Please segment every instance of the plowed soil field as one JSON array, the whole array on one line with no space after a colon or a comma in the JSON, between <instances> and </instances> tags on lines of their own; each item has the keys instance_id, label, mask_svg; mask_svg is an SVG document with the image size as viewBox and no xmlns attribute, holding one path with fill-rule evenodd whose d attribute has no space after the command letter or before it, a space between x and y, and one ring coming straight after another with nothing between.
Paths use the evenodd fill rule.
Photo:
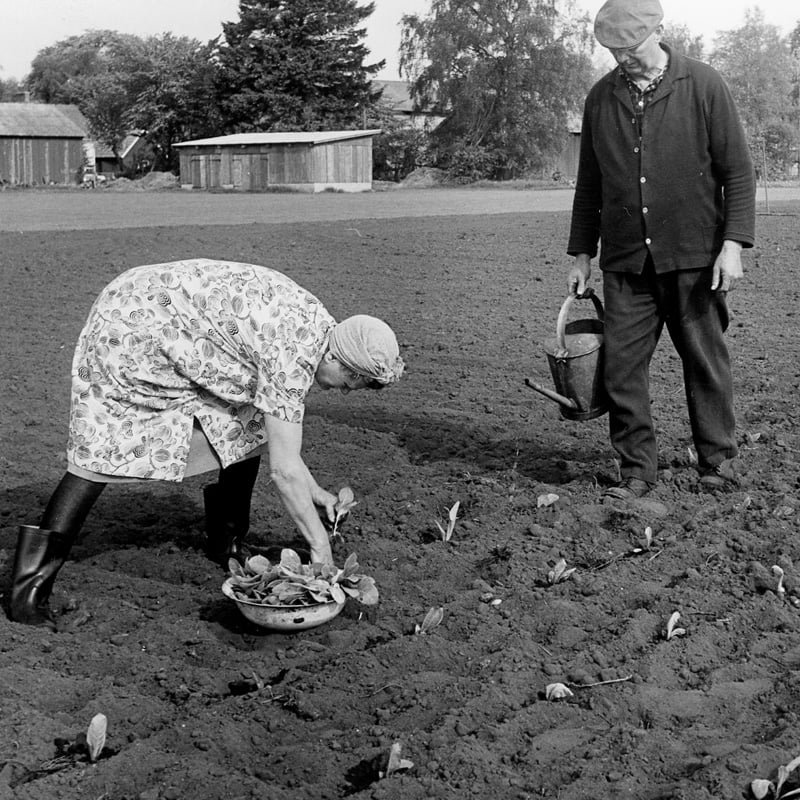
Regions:
<instances>
[{"instance_id":1,"label":"plowed soil field","mask_svg":"<svg viewBox=\"0 0 800 800\"><path fill-rule=\"evenodd\" d=\"M335 317L367 312L385 318L398 333L408 370L401 383L381 393L313 392L306 403L305 459L322 486L352 486L358 501L333 548L338 562L354 551L381 591L380 605L366 609L351 603L335 620L306 632L272 633L248 623L219 589L226 573L203 556L202 488L213 474L172 485L109 487L101 497L55 586L59 633L0 620L0 800L314 800L533 799L729 800L749 796L752 779L776 779L779 766L800 755L800 459L798 335L799 203L788 203L758 216L758 243L746 256L746 278L729 298L742 483L728 494L702 493L695 472L678 362L666 334L652 366L652 397L660 444L660 481L650 498L630 506L601 501L601 491L617 477L604 416L584 423L565 420L556 404L527 388L525 378L552 385L541 343L551 335L565 293L567 212L503 213L499 206L480 214L239 225L189 225L96 230L7 232L2 236L0 591L7 592L18 524L35 524L64 468L71 356L94 295L116 274L135 265L201 256L273 265L319 296ZM256 485L250 542L268 549L300 543L264 473ZM108 717L107 747L94 765L78 753L62 755L54 740L74 742L97 712ZM461 504L451 540L444 543L437 527L457 500ZM414 633L431 607L443 609L442 622L425 633ZM558 583L548 578L561 558L574 572ZM407 764L393 772L386 761L397 743ZM667 639L664 630L675 611L684 634ZM545 688L564 683L571 695L548 701ZM575 303L572 314L593 316L592 304Z\"/></svg>"}]
</instances>

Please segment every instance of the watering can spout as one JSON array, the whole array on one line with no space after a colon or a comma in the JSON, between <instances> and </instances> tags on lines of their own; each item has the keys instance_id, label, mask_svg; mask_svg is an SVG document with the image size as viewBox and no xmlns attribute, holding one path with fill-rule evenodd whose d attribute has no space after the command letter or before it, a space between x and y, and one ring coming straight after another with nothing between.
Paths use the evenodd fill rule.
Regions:
<instances>
[{"instance_id":1,"label":"watering can spout","mask_svg":"<svg viewBox=\"0 0 800 800\"><path fill-rule=\"evenodd\" d=\"M526 385L538 392L568 409L575 411L579 410L578 403L574 400L566 397L526 378L525 381Z\"/></svg>"}]
</instances>

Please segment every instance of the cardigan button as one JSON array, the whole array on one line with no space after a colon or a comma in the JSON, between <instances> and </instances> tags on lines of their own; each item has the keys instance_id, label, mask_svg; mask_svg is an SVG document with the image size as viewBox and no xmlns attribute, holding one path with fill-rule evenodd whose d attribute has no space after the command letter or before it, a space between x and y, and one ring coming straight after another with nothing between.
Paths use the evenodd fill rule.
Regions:
<instances>
[{"instance_id":1,"label":"cardigan button","mask_svg":"<svg viewBox=\"0 0 800 800\"><path fill-rule=\"evenodd\" d=\"M650 238L646 238L645 240L645 244L649 246L651 244L651 240Z\"/></svg>"},{"instance_id":2,"label":"cardigan button","mask_svg":"<svg viewBox=\"0 0 800 800\"><path fill-rule=\"evenodd\" d=\"M641 177L640 178L640 183L644 184L645 183L646 183L647 178L643 176Z\"/></svg>"}]
</instances>

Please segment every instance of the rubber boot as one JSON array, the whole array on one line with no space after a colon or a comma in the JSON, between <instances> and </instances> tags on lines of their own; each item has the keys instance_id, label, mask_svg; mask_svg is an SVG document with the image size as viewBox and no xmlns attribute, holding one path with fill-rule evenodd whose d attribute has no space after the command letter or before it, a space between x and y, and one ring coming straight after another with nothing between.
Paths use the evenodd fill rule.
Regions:
<instances>
[{"instance_id":1,"label":"rubber boot","mask_svg":"<svg viewBox=\"0 0 800 800\"><path fill-rule=\"evenodd\" d=\"M20 527L12 577L9 608L9 618L14 621L33 626L46 626L56 631L56 625L48 603L57 574L65 562L88 514L105 485L66 473L54 491L45 510L39 527L27 525Z\"/></svg>"},{"instance_id":2,"label":"rubber boot","mask_svg":"<svg viewBox=\"0 0 800 800\"><path fill-rule=\"evenodd\" d=\"M9 616L13 621L32 626L45 626L55 631L56 625L48 602L56 576L67 559L75 537L29 525L22 525L19 530L10 597Z\"/></svg>"},{"instance_id":3,"label":"rubber boot","mask_svg":"<svg viewBox=\"0 0 800 800\"><path fill-rule=\"evenodd\" d=\"M217 562L226 568L230 557L242 562L247 554L243 551L244 541L250 526L250 510L252 494L260 463L260 457L254 457L236 463L220 471L218 483L204 487L205 524L206 536L205 551L210 560Z\"/></svg>"},{"instance_id":4,"label":"rubber boot","mask_svg":"<svg viewBox=\"0 0 800 800\"><path fill-rule=\"evenodd\" d=\"M204 550L209 559L227 567L229 559L234 558L241 561L244 539L249 529L249 521L245 524L237 524L231 519L226 516L226 506L219 484L213 484L204 488L205 523L206 539Z\"/></svg>"}]
</instances>

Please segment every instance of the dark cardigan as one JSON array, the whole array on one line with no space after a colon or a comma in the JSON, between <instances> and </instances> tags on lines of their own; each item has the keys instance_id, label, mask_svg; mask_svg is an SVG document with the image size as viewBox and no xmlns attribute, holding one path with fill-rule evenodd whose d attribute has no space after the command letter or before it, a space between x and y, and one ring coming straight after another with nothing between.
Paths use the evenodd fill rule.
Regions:
<instances>
[{"instance_id":1,"label":"dark cardigan","mask_svg":"<svg viewBox=\"0 0 800 800\"><path fill-rule=\"evenodd\" d=\"M594 257L601 239L600 266L604 271L641 273L649 250L657 273L711 266L725 239L736 240L746 247L754 245L755 215L755 175L747 143L731 93L719 74L709 66L683 56L664 46L670 57L668 70L645 110L641 144L627 84L617 68L605 76L589 92L584 108L579 167L568 248L568 254L586 253Z\"/></svg>"}]
</instances>

